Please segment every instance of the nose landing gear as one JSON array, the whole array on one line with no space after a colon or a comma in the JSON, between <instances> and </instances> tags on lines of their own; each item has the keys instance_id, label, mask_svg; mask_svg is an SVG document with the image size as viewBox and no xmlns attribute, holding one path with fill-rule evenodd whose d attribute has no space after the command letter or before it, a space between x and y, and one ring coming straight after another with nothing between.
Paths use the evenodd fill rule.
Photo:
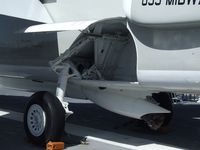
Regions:
<instances>
[{"instance_id":1,"label":"nose landing gear","mask_svg":"<svg viewBox=\"0 0 200 150\"><path fill-rule=\"evenodd\" d=\"M65 121L65 111L59 100L52 94L48 92L37 92L31 96L29 101L27 104L24 116L24 127L28 138L35 143L42 145L46 144L49 141L56 141L60 139L64 129Z\"/></svg>"},{"instance_id":2,"label":"nose landing gear","mask_svg":"<svg viewBox=\"0 0 200 150\"><path fill-rule=\"evenodd\" d=\"M67 83L69 78L72 77L76 76L77 77L79 75L74 66L73 65L69 63L62 67L61 72L59 72L59 76L58 85L56 92L56 96L55 96L49 92L37 92L31 96L29 101L27 104L26 109L24 115L24 127L28 138L32 141L37 144L43 145L50 141L59 141L64 130L65 123L65 119L71 114L74 112L68 110L68 103L63 101L65 94Z\"/></svg>"}]
</instances>

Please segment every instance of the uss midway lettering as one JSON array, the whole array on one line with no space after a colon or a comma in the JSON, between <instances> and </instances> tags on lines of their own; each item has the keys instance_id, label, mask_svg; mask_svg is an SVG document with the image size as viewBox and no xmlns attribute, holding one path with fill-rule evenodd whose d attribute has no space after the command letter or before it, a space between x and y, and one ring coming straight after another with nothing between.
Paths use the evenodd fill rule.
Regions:
<instances>
[{"instance_id":1,"label":"uss midway lettering","mask_svg":"<svg viewBox=\"0 0 200 150\"><path fill-rule=\"evenodd\" d=\"M154 5L158 6L162 4L166 5L170 5L168 6L173 5L200 5L200 0L142 0L142 5L145 6L150 6Z\"/></svg>"}]
</instances>

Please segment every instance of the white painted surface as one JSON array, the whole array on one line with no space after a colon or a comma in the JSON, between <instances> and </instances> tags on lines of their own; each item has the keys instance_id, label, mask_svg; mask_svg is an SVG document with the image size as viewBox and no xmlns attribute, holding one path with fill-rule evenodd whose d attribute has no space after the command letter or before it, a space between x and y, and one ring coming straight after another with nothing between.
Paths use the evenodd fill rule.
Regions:
<instances>
[{"instance_id":1,"label":"white painted surface","mask_svg":"<svg viewBox=\"0 0 200 150\"><path fill-rule=\"evenodd\" d=\"M94 20L99 20L107 18L123 16L125 16L123 9L123 0L71 0L58 0L54 3L48 3L44 4L49 14L55 23L62 22L67 22L85 20L83 21ZM75 31L67 31L63 32L60 32L56 35L58 35L58 42L59 54L63 53L66 49L67 50L79 34L79 32Z\"/></svg>"},{"instance_id":2,"label":"white painted surface","mask_svg":"<svg viewBox=\"0 0 200 150\"><path fill-rule=\"evenodd\" d=\"M162 150L160 149L165 150L179 150L181 149L170 147L171 146L166 146L159 144L154 143L150 144L148 144L140 146L136 146L136 144L132 145L128 144L121 143L109 140L99 138L90 136L87 136L87 140L89 141L93 140L104 144L107 144L123 148L123 149L138 150ZM141 139L137 139L135 140L139 140Z\"/></svg>"},{"instance_id":3,"label":"white painted surface","mask_svg":"<svg viewBox=\"0 0 200 150\"><path fill-rule=\"evenodd\" d=\"M200 71L185 71L163 70L140 70L138 71L138 75L140 82L140 84L147 86L162 88L169 89L176 89L181 91L182 90L187 90L187 92L192 92L197 91L198 93L200 86Z\"/></svg>"},{"instance_id":4,"label":"white painted surface","mask_svg":"<svg viewBox=\"0 0 200 150\"><path fill-rule=\"evenodd\" d=\"M5 0L1 0L0 13L0 14L4 15L9 16L31 20L40 22L51 23L52 21L52 20L45 8L41 3L39 0Z\"/></svg>"},{"instance_id":5,"label":"white painted surface","mask_svg":"<svg viewBox=\"0 0 200 150\"><path fill-rule=\"evenodd\" d=\"M169 113L171 112L151 102L146 99L146 96L151 96L152 92L153 94L153 89L149 88L144 88L136 83L135 84L127 82L103 81L83 80L79 80L73 79L68 81L70 82L68 83L76 85L81 87L83 92L86 96L89 99L98 105L110 111L126 116L134 118L141 119L141 117L147 114L160 113ZM102 90L98 88L101 87L106 88Z\"/></svg>"},{"instance_id":6,"label":"white painted surface","mask_svg":"<svg viewBox=\"0 0 200 150\"><path fill-rule=\"evenodd\" d=\"M200 21L199 11L199 1L197 0L195 4L193 6L193 1L191 0L189 6L187 3L189 2L184 0L185 4L183 5L178 5L178 2L177 2L173 0L154 0L156 1L148 0L132 0L132 4L131 7L125 7L127 8L125 11L129 18L130 19L136 22L138 22L144 24L159 24L172 23L176 23L195 22ZM172 1L173 5L167 5L168 3L166 2L171 1ZM143 1L145 4L147 1L147 5L142 5ZM161 3L160 5L156 5L155 3L159 3L160 1ZM153 6L148 4L151 3L154 2ZM127 0L123 1L126 5L127 1Z\"/></svg>"},{"instance_id":7,"label":"white painted surface","mask_svg":"<svg viewBox=\"0 0 200 150\"><path fill-rule=\"evenodd\" d=\"M200 67L199 63L200 53L200 47L184 49L156 49L144 44L144 39L143 41L138 38L135 33L134 28L130 28L128 24L128 28L131 33L135 43L137 54L137 77L140 84L145 87L157 88L161 91L177 91L186 92L184 91L191 92L197 92L200 87L200 71L199 73Z\"/></svg>"},{"instance_id":8,"label":"white painted surface","mask_svg":"<svg viewBox=\"0 0 200 150\"><path fill-rule=\"evenodd\" d=\"M83 30L93 23L97 21L95 20L93 21L79 21L71 22L57 23L47 24L35 25L28 27L25 31L25 33L44 32L50 32L55 31L53 32L65 31L82 30Z\"/></svg>"},{"instance_id":9,"label":"white painted surface","mask_svg":"<svg viewBox=\"0 0 200 150\"><path fill-rule=\"evenodd\" d=\"M59 32L57 33L58 43L59 54L61 54L65 52L71 45L78 36L80 33L80 31L62 31L64 32Z\"/></svg>"},{"instance_id":10,"label":"white painted surface","mask_svg":"<svg viewBox=\"0 0 200 150\"><path fill-rule=\"evenodd\" d=\"M122 0L83 0L57 0L57 2L55 3L50 3L44 4L47 10L55 22L77 21L84 20L97 20L105 18L109 18L113 17L124 16L123 5L121 4L123 4Z\"/></svg>"},{"instance_id":11,"label":"white painted surface","mask_svg":"<svg viewBox=\"0 0 200 150\"><path fill-rule=\"evenodd\" d=\"M83 86L83 90L87 97L98 105L108 110L116 113L119 114L133 118L140 119L145 115L149 114L160 113L169 113L171 112L157 105L146 100L146 97L148 93L148 91L143 90L145 91L132 90L128 91L122 90L101 90L97 90L90 87Z\"/></svg>"},{"instance_id":12,"label":"white painted surface","mask_svg":"<svg viewBox=\"0 0 200 150\"><path fill-rule=\"evenodd\" d=\"M85 127L77 125L71 124L66 124L65 129L66 132L71 134L79 136L86 137L86 138L88 142L93 141L97 141L103 144L107 144L120 147L121 147L121 149L142 150L165 150L180 150L180 149L168 146L166 146L156 142L144 139L120 134L107 131L100 130L92 128Z\"/></svg>"},{"instance_id":13,"label":"white painted surface","mask_svg":"<svg viewBox=\"0 0 200 150\"><path fill-rule=\"evenodd\" d=\"M128 18L131 18L132 2L134 1L130 0L123 0L123 6L125 14Z\"/></svg>"},{"instance_id":14,"label":"white painted surface","mask_svg":"<svg viewBox=\"0 0 200 150\"><path fill-rule=\"evenodd\" d=\"M2 109L0 109L0 117L9 119L21 122L23 122L23 113L16 112L8 110Z\"/></svg>"},{"instance_id":15,"label":"white painted surface","mask_svg":"<svg viewBox=\"0 0 200 150\"><path fill-rule=\"evenodd\" d=\"M167 49L159 49L154 47L156 46L152 45L148 45L145 43L151 42L150 39L141 38L138 32L138 31L142 32L146 30L150 32L151 28L139 28L133 24L132 23L132 27L131 30L128 23L128 28L133 37L136 48L137 54L137 64L138 70L161 70L188 71L199 71L200 69L199 61L200 55L200 47L196 46L193 48L187 47L189 48L180 48L175 49L174 50L173 45ZM152 36L152 42L154 40L154 36L155 35L151 34L147 36ZM198 30L194 30L193 33L198 32ZM172 39L176 35L171 35ZM188 37L188 41L192 38ZM164 29L162 30L166 30L168 29ZM181 35L179 36L183 36L185 35ZM176 28L173 29L176 30ZM180 43L181 45L181 40Z\"/></svg>"}]
</instances>

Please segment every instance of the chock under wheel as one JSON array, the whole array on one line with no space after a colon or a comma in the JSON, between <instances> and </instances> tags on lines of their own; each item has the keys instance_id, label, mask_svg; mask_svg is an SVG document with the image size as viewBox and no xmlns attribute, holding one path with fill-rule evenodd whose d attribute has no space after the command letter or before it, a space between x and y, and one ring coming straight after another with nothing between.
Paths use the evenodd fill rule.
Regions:
<instances>
[{"instance_id":1,"label":"chock under wheel","mask_svg":"<svg viewBox=\"0 0 200 150\"><path fill-rule=\"evenodd\" d=\"M51 141L47 143L46 146L46 150L63 150L64 148L64 142L51 142Z\"/></svg>"}]
</instances>

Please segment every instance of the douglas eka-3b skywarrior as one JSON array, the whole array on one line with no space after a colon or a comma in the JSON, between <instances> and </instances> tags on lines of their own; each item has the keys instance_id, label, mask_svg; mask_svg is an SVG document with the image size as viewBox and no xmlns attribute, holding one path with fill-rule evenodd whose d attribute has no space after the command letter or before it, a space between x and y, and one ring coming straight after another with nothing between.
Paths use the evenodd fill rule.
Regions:
<instances>
[{"instance_id":1,"label":"douglas eka-3b skywarrior","mask_svg":"<svg viewBox=\"0 0 200 150\"><path fill-rule=\"evenodd\" d=\"M168 124L172 116L172 103L168 93L173 92L189 92L198 93L200 88L200 25L199 4L198 0L123 0L123 6L126 17L119 17L124 15L123 14L121 1L111 0L73 0L69 1L61 0L24 0L18 1L8 0L4 0L0 10L1 27L0 52L0 84L4 87L37 92L31 96L26 108L24 116L24 124L27 135L32 141L41 144L51 141L58 141L64 128L66 118L73 113L68 108L68 103L63 100L64 96L75 98L88 99L100 106L113 112L126 116L142 120L152 129L156 130ZM78 30L82 31L69 47L70 42L77 34ZM61 48L63 52L61 55Z\"/></svg>"}]
</instances>

